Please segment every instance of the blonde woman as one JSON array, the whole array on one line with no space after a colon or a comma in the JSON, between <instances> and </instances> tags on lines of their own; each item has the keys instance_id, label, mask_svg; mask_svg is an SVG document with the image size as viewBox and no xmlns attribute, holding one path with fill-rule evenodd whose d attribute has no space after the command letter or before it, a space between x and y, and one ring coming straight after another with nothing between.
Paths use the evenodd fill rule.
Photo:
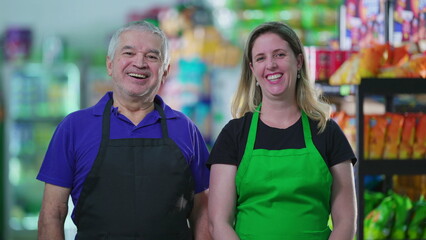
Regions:
<instances>
[{"instance_id":1,"label":"blonde woman","mask_svg":"<svg viewBox=\"0 0 426 240\"><path fill-rule=\"evenodd\" d=\"M209 202L209 216L211 233L214 239L273 240L289 239L294 240L324 240L329 239L352 240L355 234L356 216L356 202L354 182L353 167L357 160L353 151L339 126L329 116L331 107L321 100L314 90L308 76L305 56L300 39L288 25L277 22L267 22L254 29L248 38L245 50L240 81L232 106L232 113L235 118L224 127L212 149L208 164L211 168ZM333 225L333 231L329 228L328 223L330 214Z\"/></svg>"}]
</instances>

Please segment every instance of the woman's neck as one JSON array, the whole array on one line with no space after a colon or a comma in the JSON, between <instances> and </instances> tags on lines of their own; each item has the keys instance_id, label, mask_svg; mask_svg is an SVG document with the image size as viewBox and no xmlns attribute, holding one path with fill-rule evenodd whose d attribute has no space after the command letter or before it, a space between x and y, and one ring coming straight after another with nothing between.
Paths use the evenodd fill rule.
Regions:
<instances>
[{"instance_id":1,"label":"woman's neck","mask_svg":"<svg viewBox=\"0 0 426 240\"><path fill-rule=\"evenodd\" d=\"M262 103L260 115L261 120L268 126L276 128L285 129L291 126L298 121L301 115L300 109L294 104L288 104L284 103L278 103L274 104Z\"/></svg>"}]
</instances>

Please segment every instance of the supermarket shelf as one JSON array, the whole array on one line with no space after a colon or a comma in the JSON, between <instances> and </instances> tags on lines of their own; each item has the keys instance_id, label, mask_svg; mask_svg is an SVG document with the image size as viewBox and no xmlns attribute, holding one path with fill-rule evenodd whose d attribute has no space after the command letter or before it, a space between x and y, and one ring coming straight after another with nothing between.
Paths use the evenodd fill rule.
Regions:
<instances>
[{"instance_id":1,"label":"supermarket shelf","mask_svg":"<svg viewBox=\"0 0 426 240\"><path fill-rule=\"evenodd\" d=\"M382 95L395 94L420 94L425 93L426 85L426 79L414 78L403 78L405 79L397 78L363 78L362 83L358 87L358 91L367 94L378 94Z\"/></svg>"},{"instance_id":2,"label":"supermarket shelf","mask_svg":"<svg viewBox=\"0 0 426 240\"><path fill-rule=\"evenodd\" d=\"M400 159L396 160L367 160L363 158L364 154L364 136L363 138L364 130L364 111L363 102L367 96L376 95L381 95L385 97L386 107L386 112L393 112L395 108L393 101L394 96L398 94L426 94L426 79L412 78L367 78L361 80L361 83L355 87L356 108L356 117L357 141L356 139L358 162L358 175L357 173L358 182L357 186L358 190L358 226L365 226L364 223L365 214L363 210L365 205L364 198L365 187L364 184L364 177L367 175L385 175L389 176L396 175L422 175L426 174L426 160L404 160ZM364 240L364 227L358 227L357 239Z\"/></svg>"},{"instance_id":3,"label":"supermarket shelf","mask_svg":"<svg viewBox=\"0 0 426 240\"><path fill-rule=\"evenodd\" d=\"M315 86L321 90L324 95L331 96L341 96L354 95L355 93L355 85L331 85L326 81L317 81L316 83L315 81Z\"/></svg>"},{"instance_id":4,"label":"supermarket shelf","mask_svg":"<svg viewBox=\"0 0 426 240\"><path fill-rule=\"evenodd\" d=\"M366 160L361 163L359 167L360 174L364 175L369 174L374 175L381 174L390 175L394 174L401 175L420 175L425 174L426 164L426 160L392 160L378 159L376 160Z\"/></svg>"}]
</instances>

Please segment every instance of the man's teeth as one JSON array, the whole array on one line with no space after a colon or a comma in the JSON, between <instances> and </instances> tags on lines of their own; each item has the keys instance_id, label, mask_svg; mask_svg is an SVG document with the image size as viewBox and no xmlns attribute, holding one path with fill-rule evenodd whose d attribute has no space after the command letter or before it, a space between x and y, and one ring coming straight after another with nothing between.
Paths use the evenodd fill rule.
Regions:
<instances>
[{"instance_id":1,"label":"man's teeth","mask_svg":"<svg viewBox=\"0 0 426 240\"><path fill-rule=\"evenodd\" d=\"M129 73L128 75L133 77L140 78L147 78L147 75L138 74L134 73Z\"/></svg>"},{"instance_id":2,"label":"man's teeth","mask_svg":"<svg viewBox=\"0 0 426 240\"><path fill-rule=\"evenodd\" d=\"M275 80L281 77L283 75L281 74L273 74L275 75L271 75L267 76L267 79L270 80Z\"/></svg>"}]
</instances>

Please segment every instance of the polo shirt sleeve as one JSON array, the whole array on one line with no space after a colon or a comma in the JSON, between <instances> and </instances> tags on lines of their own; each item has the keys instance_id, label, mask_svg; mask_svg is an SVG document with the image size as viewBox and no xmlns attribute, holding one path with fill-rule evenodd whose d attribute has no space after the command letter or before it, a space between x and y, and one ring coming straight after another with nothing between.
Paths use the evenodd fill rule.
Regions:
<instances>
[{"instance_id":1,"label":"polo shirt sleeve","mask_svg":"<svg viewBox=\"0 0 426 240\"><path fill-rule=\"evenodd\" d=\"M72 157L71 150L72 148L70 138L69 125L70 123L69 118L65 118L57 127L54 133L50 142L39 172L36 178L41 181L51 184L67 188L71 188L73 183L73 167L71 163Z\"/></svg>"},{"instance_id":2,"label":"polo shirt sleeve","mask_svg":"<svg viewBox=\"0 0 426 240\"><path fill-rule=\"evenodd\" d=\"M193 124L193 135L192 133L193 149L194 149L192 162L190 162L190 166L195 182L195 193L199 193L209 188L210 170L207 168L206 163L209 157L209 152L205 142L198 128Z\"/></svg>"}]
</instances>

